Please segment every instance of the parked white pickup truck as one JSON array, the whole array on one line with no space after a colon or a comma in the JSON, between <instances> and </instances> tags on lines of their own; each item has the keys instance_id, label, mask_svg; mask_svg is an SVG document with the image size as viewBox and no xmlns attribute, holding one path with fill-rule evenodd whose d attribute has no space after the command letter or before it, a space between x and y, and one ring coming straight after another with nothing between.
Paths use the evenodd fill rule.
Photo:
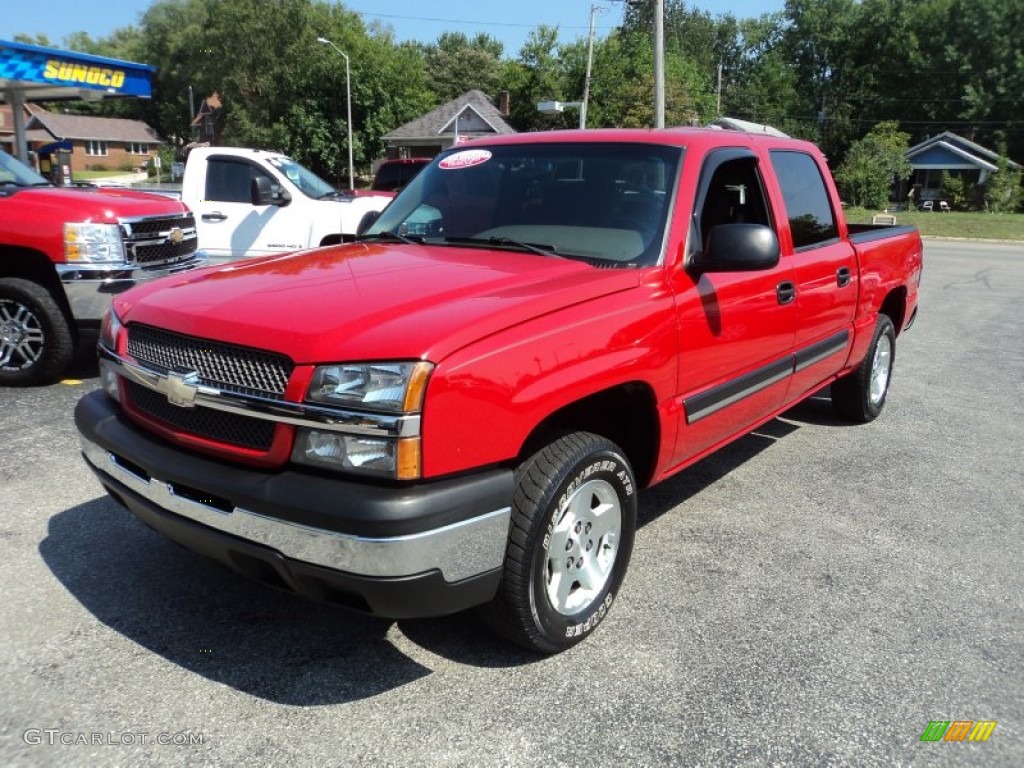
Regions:
<instances>
[{"instance_id":1,"label":"parked white pickup truck","mask_svg":"<svg viewBox=\"0 0 1024 768\"><path fill-rule=\"evenodd\" d=\"M199 247L211 264L245 257L289 252L304 248L340 243L352 239L363 216L370 211L380 211L391 201L391 196L349 196L341 194L314 173L288 157L277 152L244 148L218 147L200 147L192 150L186 164L182 186L182 199L195 214Z\"/></svg>"}]
</instances>

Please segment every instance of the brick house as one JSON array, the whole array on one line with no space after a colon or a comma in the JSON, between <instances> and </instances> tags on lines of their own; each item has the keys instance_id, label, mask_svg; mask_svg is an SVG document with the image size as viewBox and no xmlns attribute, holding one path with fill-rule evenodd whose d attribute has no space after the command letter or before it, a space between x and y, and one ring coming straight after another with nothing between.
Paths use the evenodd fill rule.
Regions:
<instances>
[{"instance_id":1,"label":"brick house","mask_svg":"<svg viewBox=\"0 0 1024 768\"><path fill-rule=\"evenodd\" d=\"M30 116L26 123L26 135L30 149L34 150L54 142L66 140L72 144L71 159L72 173L90 170L130 170L145 167L163 142L154 129L142 121L136 120L65 114L47 111L33 105L26 108Z\"/></svg>"}]
</instances>

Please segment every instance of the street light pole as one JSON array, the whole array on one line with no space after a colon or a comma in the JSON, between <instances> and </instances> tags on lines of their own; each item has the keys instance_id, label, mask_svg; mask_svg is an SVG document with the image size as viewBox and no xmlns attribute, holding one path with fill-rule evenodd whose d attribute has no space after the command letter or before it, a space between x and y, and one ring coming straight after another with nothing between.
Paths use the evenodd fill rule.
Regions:
<instances>
[{"instance_id":1,"label":"street light pole","mask_svg":"<svg viewBox=\"0 0 1024 768\"><path fill-rule=\"evenodd\" d=\"M317 42L329 45L333 48L344 58L346 67L346 90L347 112L348 138L348 155L349 189L355 191L354 178L353 149L352 115L350 65L349 56L345 53L335 44L331 41L323 37L318 37Z\"/></svg>"}]
</instances>

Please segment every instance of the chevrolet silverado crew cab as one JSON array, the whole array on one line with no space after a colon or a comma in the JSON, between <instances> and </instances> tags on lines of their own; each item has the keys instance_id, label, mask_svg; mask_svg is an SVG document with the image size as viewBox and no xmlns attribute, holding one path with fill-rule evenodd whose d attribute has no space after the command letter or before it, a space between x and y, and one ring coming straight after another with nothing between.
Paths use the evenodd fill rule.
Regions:
<instances>
[{"instance_id":1,"label":"chevrolet silverado crew cab","mask_svg":"<svg viewBox=\"0 0 1024 768\"><path fill-rule=\"evenodd\" d=\"M112 296L144 281L198 266L196 226L188 207L164 197L125 190L56 187L36 172L5 152L0 151L0 385L21 385L45 382L59 376L72 360L81 329L98 327Z\"/></svg>"},{"instance_id":2,"label":"chevrolet silverado crew cab","mask_svg":"<svg viewBox=\"0 0 1024 768\"><path fill-rule=\"evenodd\" d=\"M485 619L509 639L538 652L557 652L585 638L604 620L619 595L633 545L639 491L661 481L828 385L838 413L860 423L877 418L887 399L896 340L915 318L922 265L921 239L913 228L848 226L822 154L804 141L723 129L565 131L523 134L473 142L443 153L410 182L354 243L201 270L117 296L101 332L101 389L81 399L75 413L85 459L112 497L165 536L265 583L388 618L433 616L481 605Z\"/></svg>"}]
</instances>

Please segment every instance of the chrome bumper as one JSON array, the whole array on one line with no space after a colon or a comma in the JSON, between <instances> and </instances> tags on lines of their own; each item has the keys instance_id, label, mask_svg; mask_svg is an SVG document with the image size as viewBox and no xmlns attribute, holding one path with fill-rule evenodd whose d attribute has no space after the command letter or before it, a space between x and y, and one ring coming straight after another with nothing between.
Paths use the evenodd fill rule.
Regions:
<instances>
[{"instance_id":1,"label":"chrome bumper","mask_svg":"<svg viewBox=\"0 0 1024 768\"><path fill-rule=\"evenodd\" d=\"M139 284L161 277L200 267L206 266L206 256L197 252L191 259L160 268L144 269L130 266L114 267L107 265L87 265L57 264L56 268L75 320L101 320L114 295L125 291Z\"/></svg>"},{"instance_id":2,"label":"chrome bumper","mask_svg":"<svg viewBox=\"0 0 1024 768\"><path fill-rule=\"evenodd\" d=\"M456 582L499 568L503 563L511 513L510 507L494 510L461 522L412 535L382 538L368 538L319 529L275 519L236 507L227 512L196 499L193 491L187 497L177 492L173 484L154 477L144 477L118 460L116 455L80 435L83 456L95 470L109 476L133 492L166 511L225 533L272 548L288 558L347 573L370 577L402 577L438 570L447 582Z\"/></svg>"}]
</instances>

